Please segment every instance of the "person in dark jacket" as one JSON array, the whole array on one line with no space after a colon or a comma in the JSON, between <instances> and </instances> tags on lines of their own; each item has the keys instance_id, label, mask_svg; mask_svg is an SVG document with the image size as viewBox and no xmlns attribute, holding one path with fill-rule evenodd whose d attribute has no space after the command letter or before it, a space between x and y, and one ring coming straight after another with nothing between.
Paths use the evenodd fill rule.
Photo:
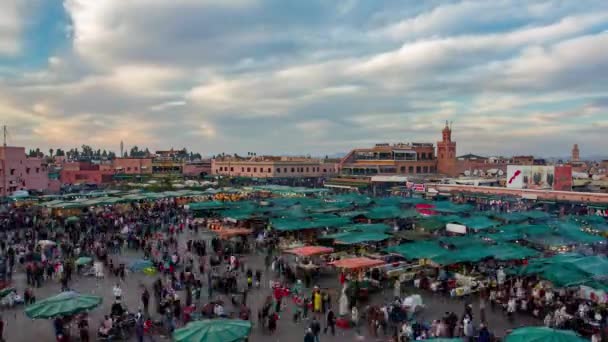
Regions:
<instances>
[{"instance_id":1,"label":"person in dark jacket","mask_svg":"<svg viewBox=\"0 0 608 342\"><path fill-rule=\"evenodd\" d=\"M310 324L310 329L312 332L314 337L314 341L317 342L319 342L319 335L321 330L321 326L318 320L313 316L312 320Z\"/></svg>"},{"instance_id":2,"label":"person in dark jacket","mask_svg":"<svg viewBox=\"0 0 608 342\"><path fill-rule=\"evenodd\" d=\"M489 342L492 340L492 336L491 334L485 325L483 323L479 325L481 326L480 327L478 339L477 341L480 342Z\"/></svg>"},{"instance_id":3,"label":"person in dark jacket","mask_svg":"<svg viewBox=\"0 0 608 342\"><path fill-rule=\"evenodd\" d=\"M326 317L326 326L324 330L324 333L327 333L328 329L331 330L332 335L335 336L335 330L336 318L334 313L332 309L330 308L329 307Z\"/></svg>"},{"instance_id":4,"label":"person in dark jacket","mask_svg":"<svg viewBox=\"0 0 608 342\"><path fill-rule=\"evenodd\" d=\"M304 342L315 342L315 339L314 334L313 334L311 329L309 328L308 328L304 337Z\"/></svg>"}]
</instances>

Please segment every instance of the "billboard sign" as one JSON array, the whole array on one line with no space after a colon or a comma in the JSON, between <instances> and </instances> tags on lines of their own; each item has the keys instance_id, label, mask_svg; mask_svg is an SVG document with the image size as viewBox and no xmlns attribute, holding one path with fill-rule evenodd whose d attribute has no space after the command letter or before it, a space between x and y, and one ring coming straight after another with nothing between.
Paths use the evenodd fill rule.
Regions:
<instances>
[{"instance_id":1,"label":"billboard sign","mask_svg":"<svg viewBox=\"0 0 608 342\"><path fill-rule=\"evenodd\" d=\"M507 179L506 184L507 188L520 189L529 189L550 190L554 188L555 180L555 166L526 165L507 165ZM564 186L562 183L560 186Z\"/></svg>"},{"instance_id":2,"label":"billboard sign","mask_svg":"<svg viewBox=\"0 0 608 342\"><path fill-rule=\"evenodd\" d=\"M553 187L554 190L563 191L572 191L573 182L572 173L572 165L562 165L560 166L555 166L554 174L555 176Z\"/></svg>"}]
</instances>

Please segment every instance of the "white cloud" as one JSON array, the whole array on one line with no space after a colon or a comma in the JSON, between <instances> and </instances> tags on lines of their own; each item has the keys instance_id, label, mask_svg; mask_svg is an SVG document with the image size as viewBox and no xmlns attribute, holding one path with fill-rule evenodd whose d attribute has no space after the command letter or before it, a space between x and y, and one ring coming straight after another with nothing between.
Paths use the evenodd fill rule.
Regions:
<instances>
[{"instance_id":1,"label":"white cloud","mask_svg":"<svg viewBox=\"0 0 608 342\"><path fill-rule=\"evenodd\" d=\"M24 5L22 0L4 0L0 6L0 56L14 56L20 52L22 44L22 33L24 25Z\"/></svg>"}]
</instances>

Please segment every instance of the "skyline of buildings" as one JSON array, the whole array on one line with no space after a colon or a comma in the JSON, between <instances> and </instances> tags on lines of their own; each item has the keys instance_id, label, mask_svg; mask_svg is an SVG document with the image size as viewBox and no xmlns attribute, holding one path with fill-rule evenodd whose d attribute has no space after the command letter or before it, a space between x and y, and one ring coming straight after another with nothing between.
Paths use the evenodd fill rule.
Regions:
<instances>
[{"instance_id":1,"label":"skyline of buildings","mask_svg":"<svg viewBox=\"0 0 608 342\"><path fill-rule=\"evenodd\" d=\"M171 149L152 152L135 150L134 157L105 158L99 152L94 154L88 145L84 154L76 154L73 150L65 155L49 157L40 152L35 155L44 157L27 157L23 147L3 147L0 154L0 195L23 189L57 191L62 185L81 184L105 184L144 177L169 175L195 178L205 175L215 175L233 177L268 178L338 178L370 179L375 176L406 176L418 179L432 177L436 175L447 177L468 177L505 178L509 165L535 166L567 164L570 168L567 177L575 178L585 174L605 175L608 160L595 163L581 160L579 144L573 144L569 160L554 163L529 155L506 157L485 157L473 154L460 155L455 141L452 137L452 126L446 123L441 132L441 140L436 143L379 143L367 148L355 147L342 158L325 158L261 155L251 152L246 156L220 154L211 159L192 159L193 154L184 149ZM551 183L554 177L550 170Z\"/></svg>"}]
</instances>

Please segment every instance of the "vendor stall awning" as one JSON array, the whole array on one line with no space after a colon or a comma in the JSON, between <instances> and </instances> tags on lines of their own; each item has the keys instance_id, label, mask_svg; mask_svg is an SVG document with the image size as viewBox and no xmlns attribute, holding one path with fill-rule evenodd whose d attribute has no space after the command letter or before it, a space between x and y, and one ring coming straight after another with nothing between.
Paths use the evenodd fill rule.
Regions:
<instances>
[{"instance_id":1,"label":"vendor stall awning","mask_svg":"<svg viewBox=\"0 0 608 342\"><path fill-rule=\"evenodd\" d=\"M339 260L333 262L330 264L336 267L353 270L358 269L363 269L378 266L385 264L385 262L381 260L374 259L363 257L352 258Z\"/></svg>"},{"instance_id":2,"label":"vendor stall awning","mask_svg":"<svg viewBox=\"0 0 608 342\"><path fill-rule=\"evenodd\" d=\"M303 246L305 247L301 247L288 250L284 251L287 253L305 257L324 254L328 254L333 252L333 248L321 246Z\"/></svg>"}]
</instances>

